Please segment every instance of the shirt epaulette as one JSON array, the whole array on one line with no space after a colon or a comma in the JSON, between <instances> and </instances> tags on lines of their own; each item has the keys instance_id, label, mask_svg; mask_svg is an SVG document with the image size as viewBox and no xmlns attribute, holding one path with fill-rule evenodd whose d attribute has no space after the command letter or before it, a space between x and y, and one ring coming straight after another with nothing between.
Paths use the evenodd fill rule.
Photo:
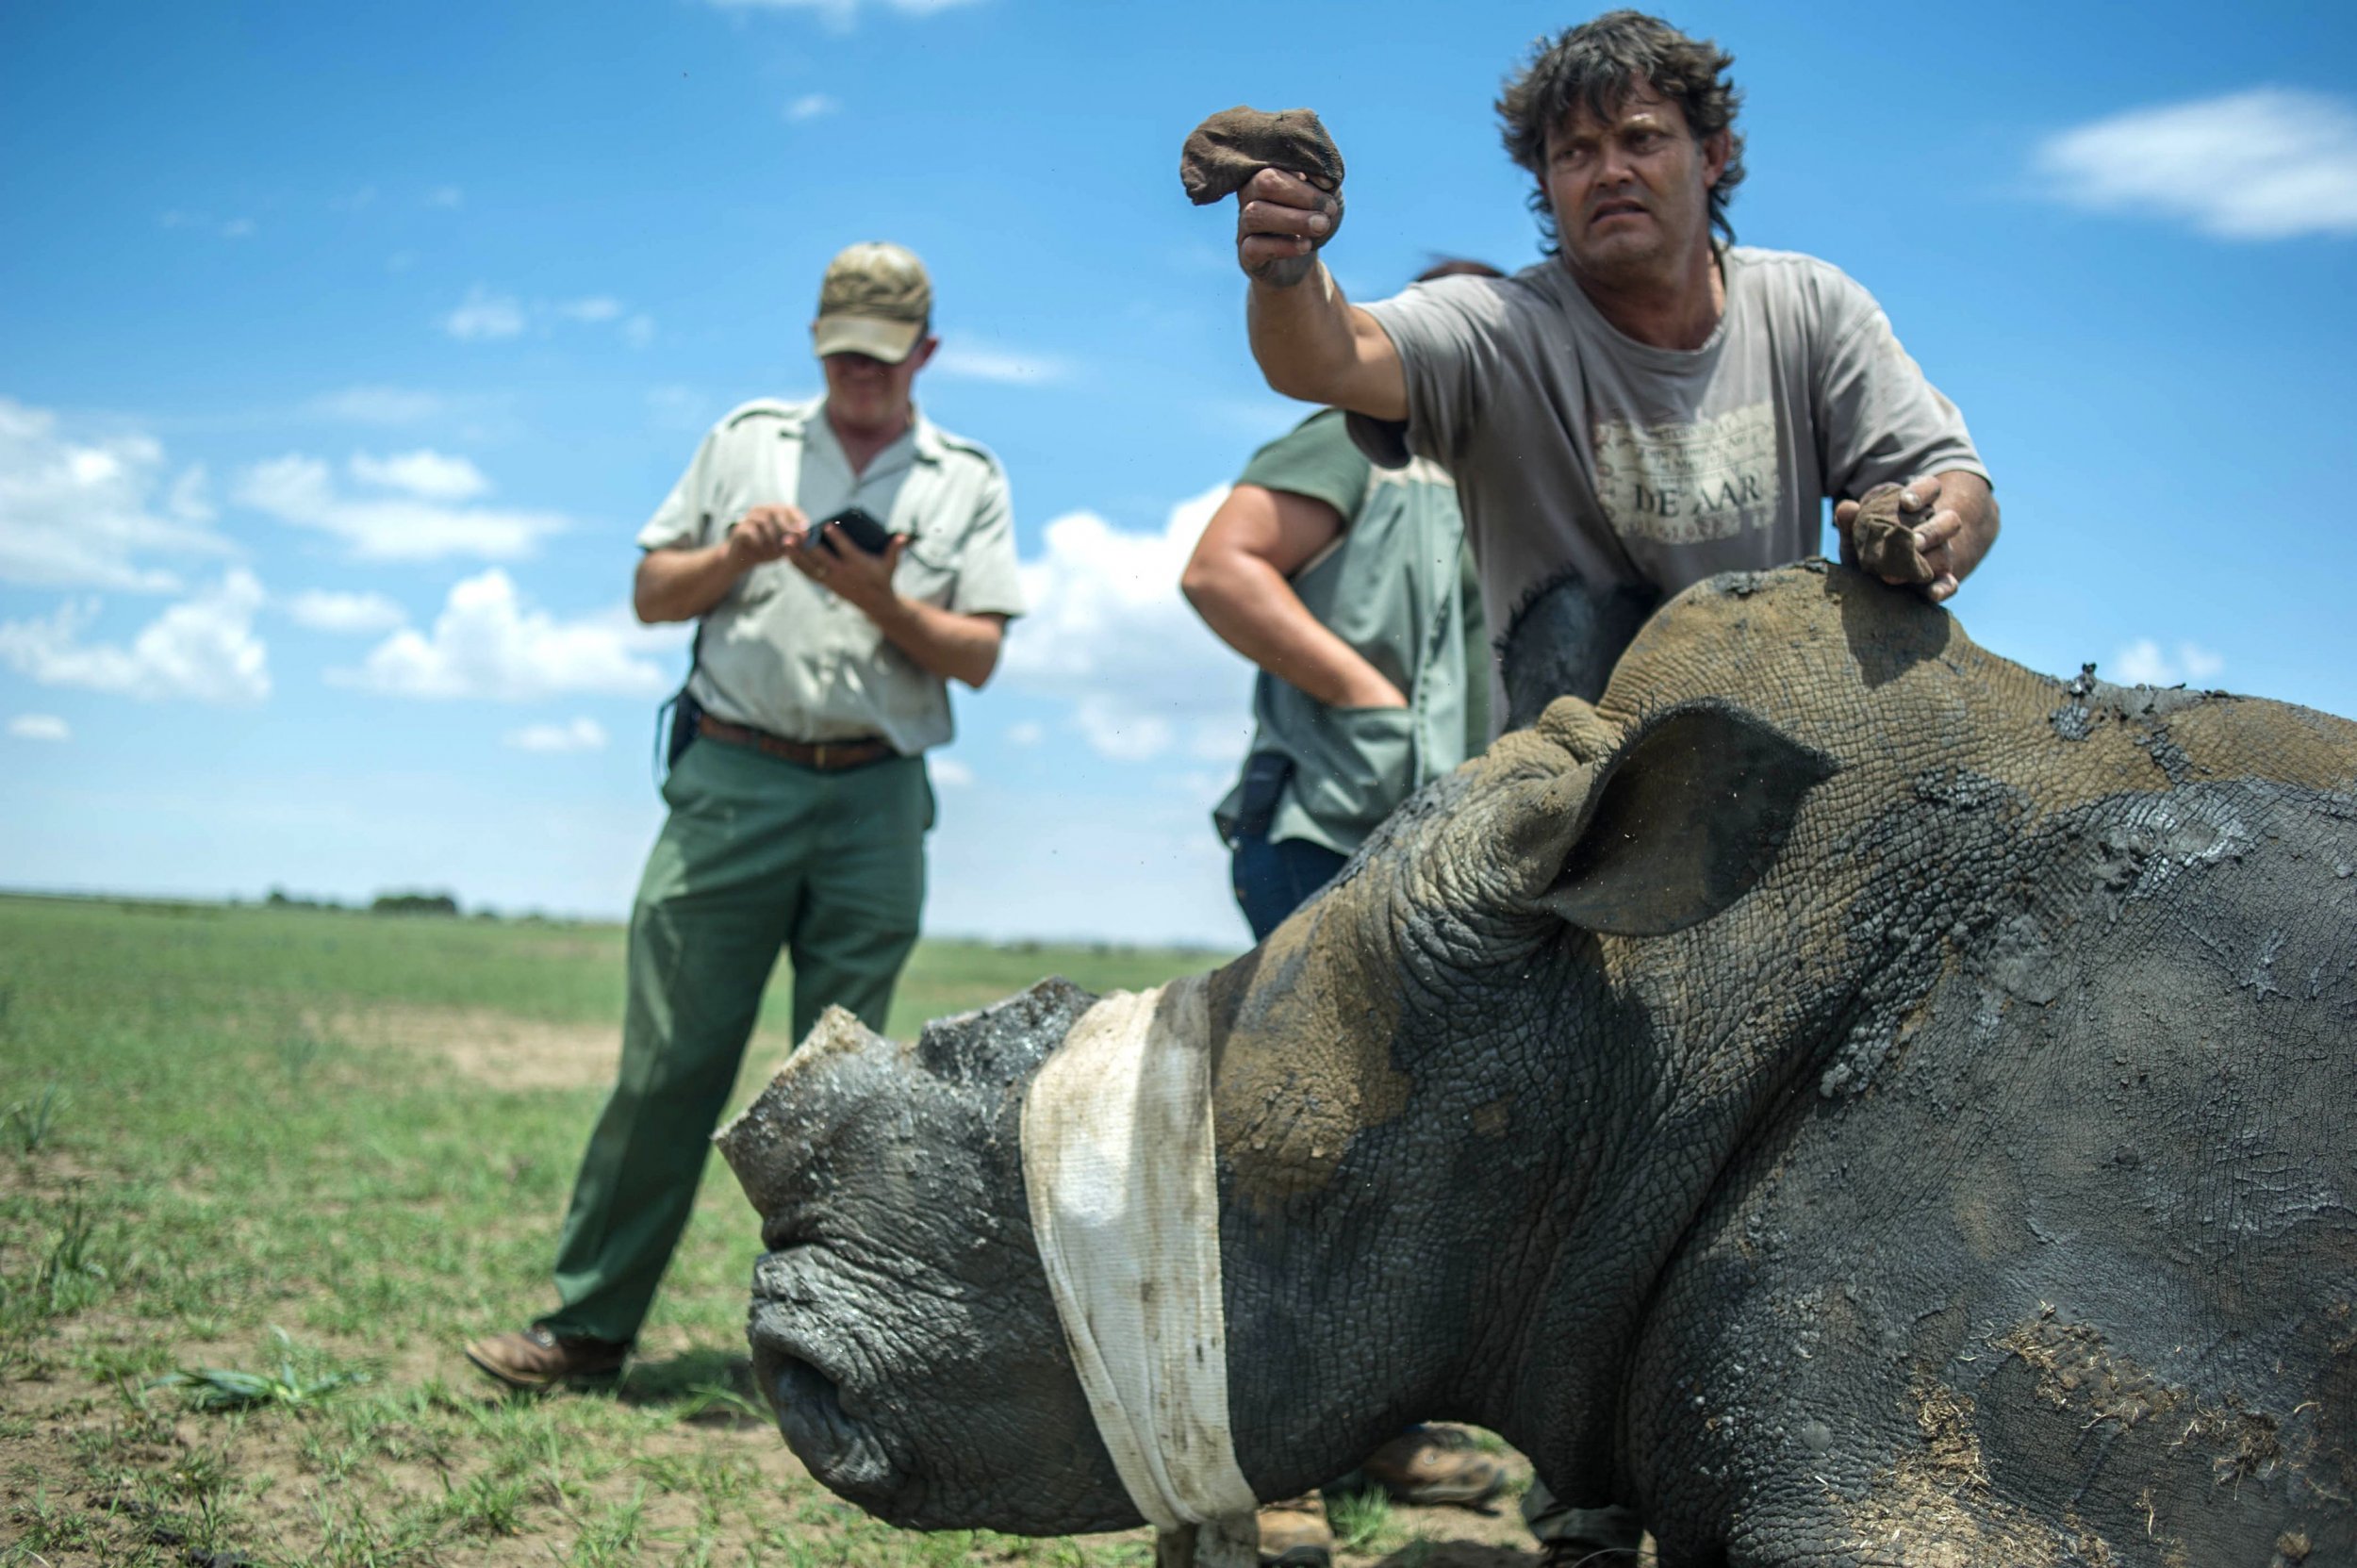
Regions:
<instances>
[{"instance_id":1,"label":"shirt epaulette","mask_svg":"<svg viewBox=\"0 0 2357 1568\"><path fill-rule=\"evenodd\" d=\"M802 422L807 411L807 405L777 399L763 398L749 401L731 410L720 421L719 428L726 429L752 418L772 418L798 423Z\"/></svg>"},{"instance_id":2,"label":"shirt epaulette","mask_svg":"<svg viewBox=\"0 0 2357 1568\"><path fill-rule=\"evenodd\" d=\"M944 447L977 458L988 469L996 472L1004 472L1000 461L991 450L980 442L942 430L936 426L933 432Z\"/></svg>"}]
</instances>

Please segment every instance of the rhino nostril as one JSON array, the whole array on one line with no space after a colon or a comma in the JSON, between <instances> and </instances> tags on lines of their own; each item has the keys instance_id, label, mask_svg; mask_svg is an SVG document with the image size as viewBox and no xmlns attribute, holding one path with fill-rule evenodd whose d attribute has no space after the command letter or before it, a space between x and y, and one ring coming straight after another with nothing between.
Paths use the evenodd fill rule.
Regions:
<instances>
[{"instance_id":1,"label":"rhino nostril","mask_svg":"<svg viewBox=\"0 0 2357 1568\"><path fill-rule=\"evenodd\" d=\"M758 1351L756 1372L789 1446L832 1486L848 1494L865 1488L882 1488L892 1475L881 1446L854 1415L846 1411L838 1383L816 1365L790 1351L767 1345Z\"/></svg>"},{"instance_id":2,"label":"rhino nostril","mask_svg":"<svg viewBox=\"0 0 2357 1568\"><path fill-rule=\"evenodd\" d=\"M780 1354L772 1364L770 1380L774 1402L781 1412L799 1407L838 1425L841 1419L839 1394L833 1381L806 1361L789 1354Z\"/></svg>"}]
</instances>

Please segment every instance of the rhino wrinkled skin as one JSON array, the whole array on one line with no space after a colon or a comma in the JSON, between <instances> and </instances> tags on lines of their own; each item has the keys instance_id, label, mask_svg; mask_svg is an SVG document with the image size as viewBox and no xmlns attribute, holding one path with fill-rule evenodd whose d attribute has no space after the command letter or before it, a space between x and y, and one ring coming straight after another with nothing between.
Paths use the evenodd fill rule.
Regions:
<instances>
[{"instance_id":1,"label":"rhino wrinkled skin","mask_svg":"<svg viewBox=\"0 0 2357 1568\"><path fill-rule=\"evenodd\" d=\"M1810 564L1698 585L1648 620L1595 707L1569 700L1403 806L1324 894L1209 982L1231 1407L1240 1465L1261 1497L1287 1496L1343 1470L1412 1418L1462 1419L1501 1431L1566 1501L1639 1507L1666 1564L2282 1564L2357 1561L2357 725L2268 701L2051 680L1978 650L1947 613L1838 568ZM788 1442L823 1482L897 1524L1061 1533L1136 1523L1072 1374L1029 1230L1017 1142L1023 1087L1090 999L1053 982L900 1045L832 1019L721 1142L765 1222L750 1334Z\"/></svg>"}]
</instances>

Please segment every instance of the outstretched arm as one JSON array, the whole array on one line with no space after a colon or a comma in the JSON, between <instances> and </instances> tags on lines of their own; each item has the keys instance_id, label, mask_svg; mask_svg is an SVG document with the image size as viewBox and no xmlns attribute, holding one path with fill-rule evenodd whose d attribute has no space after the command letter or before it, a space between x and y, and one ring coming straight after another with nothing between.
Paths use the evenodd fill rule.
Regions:
<instances>
[{"instance_id":1,"label":"outstretched arm","mask_svg":"<svg viewBox=\"0 0 2357 1568\"><path fill-rule=\"evenodd\" d=\"M1252 351L1270 387L1285 395L1387 420L1405 420L1409 413L1405 372L1392 340L1372 317L1347 302L1315 254L1340 221L1340 199L1295 174L1273 168L1260 170L1238 192L1237 253L1240 265L1251 281L1247 318Z\"/></svg>"}]
</instances>

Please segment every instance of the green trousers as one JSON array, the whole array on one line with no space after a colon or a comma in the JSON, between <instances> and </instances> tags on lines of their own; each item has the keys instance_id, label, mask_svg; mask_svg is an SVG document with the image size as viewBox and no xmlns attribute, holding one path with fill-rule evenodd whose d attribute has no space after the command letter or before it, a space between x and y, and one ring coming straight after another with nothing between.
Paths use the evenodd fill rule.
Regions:
<instances>
[{"instance_id":1,"label":"green trousers","mask_svg":"<svg viewBox=\"0 0 2357 1568\"><path fill-rule=\"evenodd\" d=\"M559 1335L634 1340L691 1212L716 1125L735 1081L771 970L783 948L792 966L794 1039L798 1045L828 1004L842 1005L882 1032L898 973L916 939L924 889L924 836L932 822L932 797L921 757L898 758L842 772L821 772L705 737L688 748L663 788L670 813L651 853L635 903L629 941L628 1001L618 1078L588 1142L560 1240L554 1276L562 1306L540 1321Z\"/></svg>"}]
</instances>

